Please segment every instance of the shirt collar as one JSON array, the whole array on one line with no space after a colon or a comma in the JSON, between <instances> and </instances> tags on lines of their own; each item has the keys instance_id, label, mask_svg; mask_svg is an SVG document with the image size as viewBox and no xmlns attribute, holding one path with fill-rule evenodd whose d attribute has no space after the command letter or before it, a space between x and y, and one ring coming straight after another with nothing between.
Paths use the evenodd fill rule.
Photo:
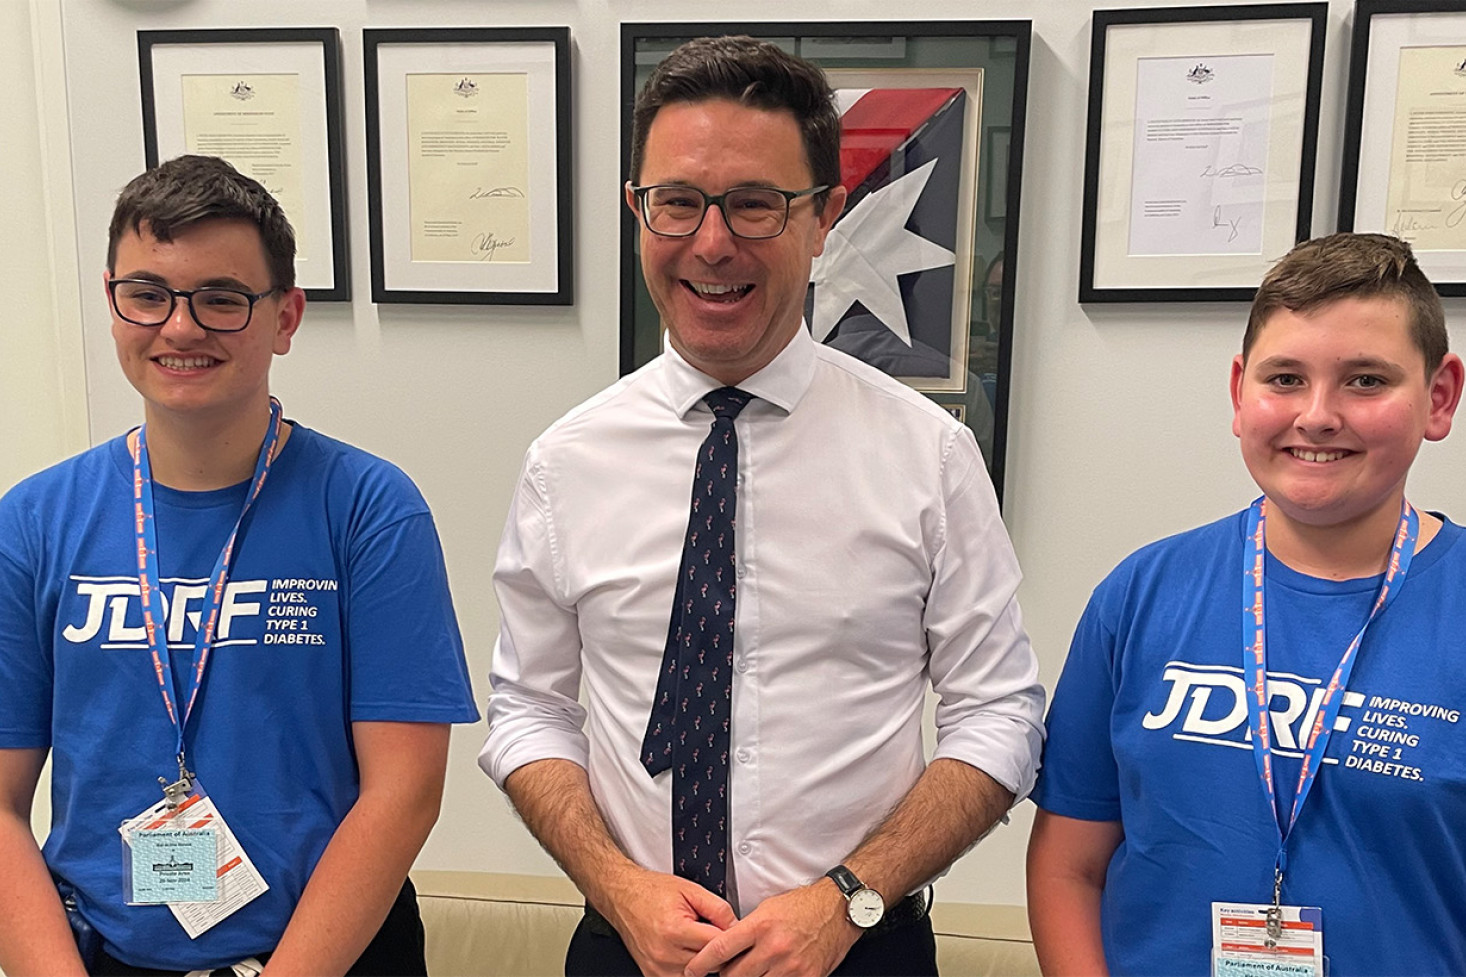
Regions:
<instances>
[{"instance_id":1,"label":"shirt collar","mask_svg":"<svg viewBox=\"0 0 1466 977\"><path fill-rule=\"evenodd\" d=\"M813 377L815 361L815 343L806 325L802 323L791 340L766 367L736 385L740 389L774 405L787 413L792 412L809 387ZM664 375L671 406L679 417L683 416L698 403L707 392L725 385L692 366L668 343L664 353Z\"/></svg>"}]
</instances>

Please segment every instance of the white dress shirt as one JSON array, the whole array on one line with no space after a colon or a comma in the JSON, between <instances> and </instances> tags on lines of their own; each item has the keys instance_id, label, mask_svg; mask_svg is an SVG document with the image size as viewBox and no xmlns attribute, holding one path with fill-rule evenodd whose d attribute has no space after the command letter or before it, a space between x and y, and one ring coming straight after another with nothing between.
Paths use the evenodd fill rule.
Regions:
<instances>
[{"instance_id":1,"label":"white dress shirt","mask_svg":"<svg viewBox=\"0 0 1466 977\"><path fill-rule=\"evenodd\" d=\"M1022 797L1032 788L1042 739L1043 692L1015 597L1021 574L972 434L942 409L874 368L814 342L803 328L771 364L738 386L757 397L738 415L737 590L729 797L729 873L735 908L745 914L765 898L815 880L849 854L924 772L921 712L928 680L938 695L936 756L966 761ZM568 413L530 446L509 515L494 576L503 623L491 674L490 731L478 762L501 785L516 768L539 759L564 758L584 766L609 830L630 858L649 869L671 872L670 772L651 778L638 759L663 654L689 508L694 457L713 420L701 397L719 384L670 351Z\"/></svg>"}]
</instances>

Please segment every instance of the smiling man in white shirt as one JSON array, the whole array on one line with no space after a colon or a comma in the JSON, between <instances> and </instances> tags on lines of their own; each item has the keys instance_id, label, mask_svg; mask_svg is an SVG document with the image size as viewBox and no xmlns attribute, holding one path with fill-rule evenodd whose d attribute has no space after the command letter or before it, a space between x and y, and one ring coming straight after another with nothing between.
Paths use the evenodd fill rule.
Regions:
<instances>
[{"instance_id":1,"label":"smiling man in white shirt","mask_svg":"<svg viewBox=\"0 0 1466 977\"><path fill-rule=\"evenodd\" d=\"M839 123L820 69L750 38L716 38L686 43L658 67L637 100L628 204L641 218L643 271L673 348L559 420L530 447L499 552L495 583L503 617L481 766L504 788L529 827L586 895L588 910L568 949L567 974L936 973L925 888L1032 787L1041 738L1042 690L1014 594L1021 576L972 433L919 394L852 358L815 343L801 321L810 268L847 196L839 178ZM924 758L920 718L928 681L938 695L936 757Z\"/></svg>"}]
</instances>

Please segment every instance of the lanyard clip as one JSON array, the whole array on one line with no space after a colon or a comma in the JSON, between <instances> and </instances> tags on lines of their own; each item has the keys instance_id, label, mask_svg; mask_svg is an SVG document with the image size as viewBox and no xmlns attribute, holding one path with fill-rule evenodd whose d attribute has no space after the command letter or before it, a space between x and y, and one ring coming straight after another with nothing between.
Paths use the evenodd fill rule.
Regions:
<instances>
[{"instance_id":1,"label":"lanyard clip","mask_svg":"<svg viewBox=\"0 0 1466 977\"><path fill-rule=\"evenodd\" d=\"M178 779L170 784L162 777L157 778L162 789L169 809L176 809L193 792L195 775L186 768L184 753L180 753L177 758L178 764Z\"/></svg>"},{"instance_id":2,"label":"lanyard clip","mask_svg":"<svg viewBox=\"0 0 1466 977\"><path fill-rule=\"evenodd\" d=\"M1275 871L1273 893L1273 904L1266 912L1266 929L1267 937L1264 945L1269 949L1275 948L1282 934L1281 886L1283 881L1283 874L1281 866L1275 866Z\"/></svg>"}]
</instances>

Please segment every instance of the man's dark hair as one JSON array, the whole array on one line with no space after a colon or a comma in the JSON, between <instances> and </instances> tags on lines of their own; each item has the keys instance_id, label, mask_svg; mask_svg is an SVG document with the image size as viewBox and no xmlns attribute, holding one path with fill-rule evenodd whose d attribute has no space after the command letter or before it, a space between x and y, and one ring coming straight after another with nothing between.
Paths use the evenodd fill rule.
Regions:
<instances>
[{"instance_id":1,"label":"man's dark hair","mask_svg":"<svg viewBox=\"0 0 1466 977\"><path fill-rule=\"evenodd\" d=\"M773 44L743 35L694 39L681 45L657 66L638 95L634 106L630 180L638 184L649 130L658 111L666 104L726 98L753 109L791 111L799 127L814 185L837 186L840 182L840 122L831 90L822 70L816 65L789 54ZM822 210L829 191L814 196L814 203Z\"/></svg>"},{"instance_id":2,"label":"man's dark hair","mask_svg":"<svg viewBox=\"0 0 1466 977\"><path fill-rule=\"evenodd\" d=\"M1255 295L1243 341L1242 353L1244 362L1267 320L1281 308L1304 315L1342 298L1399 298L1406 304L1411 339L1423 355L1427 380L1433 375L1449 348L1443 307L1438 294L1417 263L1409 244L1398 238L1381 234L1338 233L1299 244L1267 273Z\"/></svg>"},{"instance_id":3,"label":"man's dark hair","mask_svg":"<svg viewBox=\"0 0 1466 977\"><path fill-rule=\"evenodd\" d=\"M118 240L129 231L141 235L144 229L160 242L170 242L175 234L200 223L218 219L238 219L248 221L258 228L272 279L271 287L284 291L295 287L295 235L278 201L258 182L242 174L221 158L187 154L165 162L135 177L120 193L109 228L108 271L114 272Z\"/></svg>"}]
</instances>

